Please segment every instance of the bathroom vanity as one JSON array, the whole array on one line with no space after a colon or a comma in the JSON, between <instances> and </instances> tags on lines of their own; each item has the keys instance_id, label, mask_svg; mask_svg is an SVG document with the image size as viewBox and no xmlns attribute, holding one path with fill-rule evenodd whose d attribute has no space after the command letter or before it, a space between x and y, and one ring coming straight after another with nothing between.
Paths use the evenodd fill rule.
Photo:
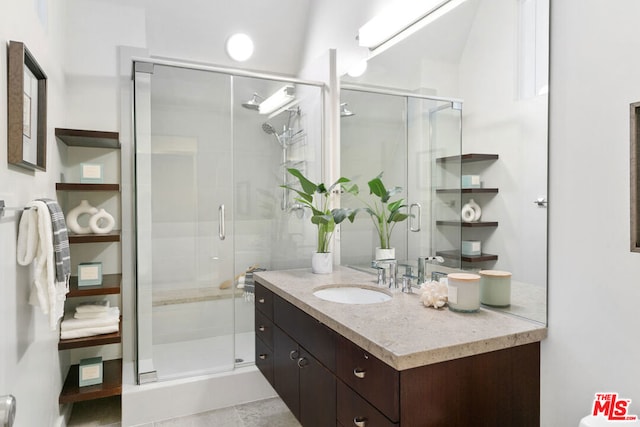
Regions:
<instances>
[{"instance_id":1,"label":"bathroom vanity","mask_svg":"<svg viewBox=\"0 0 640 427\"><path fill-rule=\"evenodd\" d=\"M465 314L423 307L418 294L394 293L390 301L370 304L346 304L322 300L312 293L318 288L329 285L373 286L374 276L348 268L338 267L332 274L322 275L312 274L309 269L261 272L256 274L255 305L256 365L299 420L303 426L503 426L539 426L539 343L547 334L543 325L488 310Z\"/></svg>"}]
</instances>

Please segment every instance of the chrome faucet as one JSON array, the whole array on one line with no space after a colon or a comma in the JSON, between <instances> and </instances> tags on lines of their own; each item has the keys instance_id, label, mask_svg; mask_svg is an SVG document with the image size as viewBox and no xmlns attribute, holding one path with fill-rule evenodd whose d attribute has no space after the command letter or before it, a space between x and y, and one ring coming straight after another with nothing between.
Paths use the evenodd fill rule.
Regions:
<instances>
[{"instance_id":1,"label":"chrome faucet","mask_svg":"<svg viewBox=\"0 0 640 427\"><path fill-rule=\"evenodd\" d=\"M413 279L417 279L417 276L412 275L412 267L409 265L405 265L405 274L403 274L402 279L402 292L411 294L412 292L413 294L411 280Z\"/></svg>"},{"instance_id":2,"label":"chrome faucet","mask_svg":"<svg viewBox=\"0 0 640 427\"><path fill-rule=\"evenodd\" d=\"M378 285L383 286L387 284L387 278L388 280L388 287L396 289L398 288L397 279L397 260L393 259L384 259L380 260L373 260L370 267L378 269ZM389 273L388 277L386 277L386 271L388 267Z\"/></svg>"},{"instance_id":3,"label":"chrome faucet","mask_svg":"<svg viewBox=\"0 0 640 427\"><path fill-rule=\"evenodd\" d=\"M427 256L425 257L418 257L418 285L424 284L426 280L425 276L426 268L426 263L430 261L435 261L438 263L444 263L444 258L440 256Z\"/></svg>"}]
</instances>

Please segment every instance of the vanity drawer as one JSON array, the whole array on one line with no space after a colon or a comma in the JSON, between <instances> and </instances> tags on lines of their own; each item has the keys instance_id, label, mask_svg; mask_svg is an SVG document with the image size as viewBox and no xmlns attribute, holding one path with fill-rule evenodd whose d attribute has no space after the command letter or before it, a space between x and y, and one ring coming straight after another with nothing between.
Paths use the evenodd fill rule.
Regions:
<instances>
[{"instance_id":1,"label":"vanity drawer","mask_svg":"<svg viewBox=\"0 0 640 427\"><path fill-rule=\"evenodd\" d=\"M260 338L269 348L273 349L273 323L267 318L265 314L260 311L256 310L255 313L255 331L256 337Z\"/></svg>"},{"instance_id":2,"label":"vanity drawer","mask_svg":"<svg viewBox=\"0 0 640 427\"><path fill-rule=\"evenodd\" d=\"M263 313L268 319L273 320L273 302L274 294L263 286L257 282L255 284L255 308Z\"/></svg>"},{"instance_id":3,"label":"vanity drawer","mask_svg":"<svg viewBox=\"0 0 640 427\"><path fill-rule=\"evenodd\" d=\"M400 424L392 422L365 400L341 381L337 381L337 421L339 426L350 427L362 426L371 427L397 426Z\"/></svg>"},{"instance_id":4,"label":"vanity drawer","mask_svg":"<svg viewBox=\"0 0 640 427\"><path fill-rule=\"evenodd\" d=\"M345 338L340 336L338 340L337 365L337 376L387 417L395 422L399 421L399 372L394 369Z\"/></svg>"},{"instance_id":5,"label":"vanity drawer","mask_svg":"<svg viewBox=\"0 0 640 427\"><path fill-rule=\"evenodd\" d=\"M325 366L331 371L335 373L336 361L336 334L329 328L311 316L278 296L274 296L273 311L274 309L274 324L281 328Z\"/></svg>"},{"instance_id":6,"label":"vanity drawer","mask_svg":"<svg viewBox=\"0 0 640 427\"><path fill-rule=\"evenodd\" d=\"M272 386L273 386L274 382L274 355L273 350L266 345L258 336L256 336L255 343L255 364Z\"/></svg>"}]
</instances>

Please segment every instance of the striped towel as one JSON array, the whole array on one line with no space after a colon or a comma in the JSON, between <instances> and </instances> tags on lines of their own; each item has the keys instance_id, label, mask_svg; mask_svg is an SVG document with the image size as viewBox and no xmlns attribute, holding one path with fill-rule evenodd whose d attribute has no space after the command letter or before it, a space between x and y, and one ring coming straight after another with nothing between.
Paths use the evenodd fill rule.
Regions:
<instances>
[{"instance_id":1,"label":"striped towel","mask_svg":"<svg viewBox=\"0 0 640 427\"><path fill-rule=\"evenodd\" d=\"M68 283L71 272L70 252L67 229L64 214L57 201L50 199L42 198L37 200L44 202L47 205L51 218L53 237L53 245L56 268L56 282Z\"/></svg>"}]
</instances>

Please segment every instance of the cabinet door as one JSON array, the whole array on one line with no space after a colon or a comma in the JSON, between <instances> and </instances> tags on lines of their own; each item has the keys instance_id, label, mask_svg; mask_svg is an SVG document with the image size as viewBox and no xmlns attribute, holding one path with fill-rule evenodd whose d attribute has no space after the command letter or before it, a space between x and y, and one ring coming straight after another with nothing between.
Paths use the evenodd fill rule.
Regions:
<instances>
[{"instance_id":1,"label":"cabinet door","mask_svg":"<svg viewBox=\"0 0 640 427\"><path fill-rule=\"evenodd\" d=\"M300 358L296 361L299 367L300 407L300 421L306 427L322 427L331 426L336 424L336 380L334 375L305 350L301 347L300 352Z\"/></svg>"},{"instance_id":2,"label":"cabinet door","mask_svg":"<svg viewBox=\"0 0 640 427\"><path fill-rule=\"evenodd\" d=\"M275 390L296 417L300 420L299 378L299 369L297 363L299 356L298 344L294 341L278 327L274 327L273 333L274 345L273 375L274 379L273 385Z\"/></svg>"}]
</instances>

